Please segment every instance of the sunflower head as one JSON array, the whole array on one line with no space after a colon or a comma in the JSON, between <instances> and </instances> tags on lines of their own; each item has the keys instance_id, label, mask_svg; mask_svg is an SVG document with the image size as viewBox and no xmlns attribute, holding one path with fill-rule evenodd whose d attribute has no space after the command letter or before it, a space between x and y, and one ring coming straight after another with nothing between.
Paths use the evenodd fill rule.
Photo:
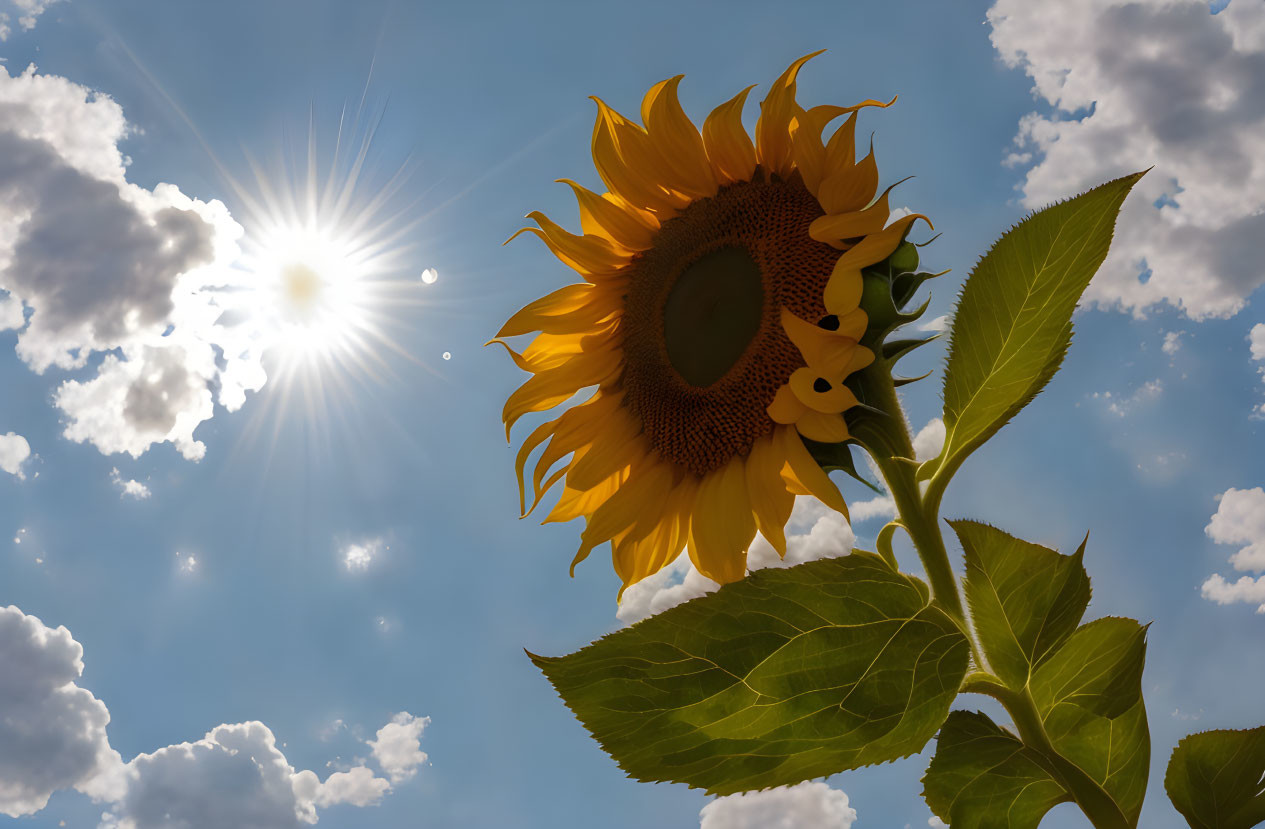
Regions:
<instances>
[{"instance_id":1,"label":"sunflower head","mask_svg":"<svg viewBox=\"0 0 1265 829\"><path fill-rule=\"evenodd\" d=\"M581 234L571 234L540 213L528 214L535 224L518 232L537 235L581 279L533 302L511 317L495 338L531 376L506 402L503 415L507 431L525 413L553 409L585 390L591 392L527 436L516 463L525 515L560 481L564 492L545 521L586 520L574 566L600 544L611 542L615 569L626 586L658 571L686 548L699 571L722 583L743 578L748 548L758 530L784 555L784 529L796 495L812 494L846 515L845 500L805 447L805 440L838 444L849 439L846 412L859 402L846 380L875 361L871 319L863 305L869 272L914 276L902 261L905 237L919 213L890 220L887 190L880 194L873 148L858 160L855 133L858 110L891 105L869 100L847 107L826 105L805 109L796 102L796 76L811 54L791 64L762 101L753 141L741 124L748 87L712 111L698 130L677 101L679 76L654 85L643 100L639 125L598 100L592 143L593 162L607 190L599 194L567 180L579 204ZM531 476L532 506L527 509L527 459L540 448ZM536 334L520 354L504 338ZM843 119L827 138L824 128Z\"/></svg>"}]
</instances>

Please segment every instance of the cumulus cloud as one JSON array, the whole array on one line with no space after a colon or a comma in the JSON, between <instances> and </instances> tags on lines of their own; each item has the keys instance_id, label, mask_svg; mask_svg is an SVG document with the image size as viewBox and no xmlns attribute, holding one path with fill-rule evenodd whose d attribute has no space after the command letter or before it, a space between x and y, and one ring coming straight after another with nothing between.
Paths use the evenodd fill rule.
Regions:
<instances>
[{"instance_id":1,"label":"cumulus cloud","mask_svg":"<svg viewBox=\"0 0 1265 829\"><path fill-rule=\"evenodd\" d=\"M342 554L343 563L346 569L353 572L362 572L366 571L379 554L382 547L381 539L373 539L362 542L349 544L343 549Z\"/></svg>"},{"instance_id":2,"label":"cumulus cloud","mask_svg":"<svg viewBox=\"0 0 1265 829\"><path fill-rule=\"evenodd\" d=\"M1220 495L1218 509L1205 529L1206 535L1219 544L1244 545L1230 557L1230 563L1236 571L1265 572L1265 489L1257 488L1242 490L1231 488ZM1259 603L1258 612L1265 615L1265 576L1253 577L1245 575L1232 582L1215 573L1202 584L1202 596L1221 604L1241 602Z\"/></svg>"},{"instance_id":3,"label":"cumulus cloud","mask_svg":"<svg viewBox=\"0 0 1265 829\"><path fill-rule=\"evenodd\" d=\"M917 460L924 461L937 457L942 451L946 437L946 429L942 418L933 418L917 432L912 441Z\"/></svg>"},{"instance_id":4,"label":"cumulus cloud","mask_svg":"<svg viewBox=\"0 0 1265 829\"><path fill-rule=\"evenodd\" d=\"M106 705L76 683L83 673L83 649L65 627L51 628L15 607L0 609L0 724L0 814L17 817L41 811L54 791L73 788L109 806L98 829L168 829L185 826L200 829L295 829L318 822L318 810L339 804L369 806L377 804L393 785L411 777L426 758L417 741L428 720L400 712L369 743L386 779L362 764L321 779L311 770L296 771L281 751L271 730L260 721L219 725L199 740L167 746L124 762L110 745L105 731L110 719Z\"/></svg>"},{"instance_id":5,"label":"cumulus cloud","mask_svg":"<svg viewBox=\"0 0 1265 829\"><path fill-rule=\"evenodd\" d=\"M0 436L0 469L20 479L25 479L23 467L31 453L29 443L26 438L12 432Z\"/></svg>"},{"instance_id":6,"label":"cumulus cloud","mask_svg":"<svg viewBox=\"0 0 1265 829\"><path fill-rule=\"evenodd\" d=\"M1255 361L1261 363L1260 373L1265 377L1265 323L1257 323L1251 330L1248 338L1251 358ZM1265 403L1259 407L1259 412L1265 416Z\"/></svg>"},{"instance_id":7,"label":"cumulus cloud","mask_svg":"<svg viewBox=\"0 0 1265 829\"><path fill-rule=\"evenodd\" d=\"M53 398L65 416L67 438L95 445L103 453L125 452L137 457L156 443L171 443L188 459L202 458L206 447L193 436L198 425L213 416L216 402L231 412L243 404L246 391L259 389L265 380L260 351L250 333L228 322L226 297L246 285L249 276L230 266L238 257L242 230L220 201L199 202L167 183L148 190L126 181L126 160L118 146L131 132L120 107L111 98L60 77L37 74L33 66L13 77L0 66L0 288L8 292L0 309L0 325L18 329L17 354L34 371L84 368L96 354L106 354L88 378L64 381Z\"/></svg>"},{"instance_id":8,"label":"cumulus cloud","mask_svg":"<svg viewBox=\"0 0 1265 829\"><path fill-rule=\"evenodd\" d=\"M35 27L38 17L51 5L58 0L0 0L0 42L6 41L13 32L11 23L16 17L16 24L23 30L29 31Z\"/></svg>"},{"instance_id":9,"label":"cumulus cloud","mask_svg":"<svg viewBox=\"0 0 1265 829\"><path fill-rule=\"evenodd\" d=\"M420 736L430 721L429 717L415 717L407 712L399 712L392 720L377 731L376 739L366 741L376 762L395 785L414 776L419 766L427 763L428 755L420 749Z\"/></svg>"},{"instance_id":10,"label":"cumulus cloud","mask_svg":"<svg viewBox=\"0 0 1265 829\"><path fill-rule=\"evenodd\" d=\"M152 494L149 488L143 483L136 480L124 479L117 468L111 469L111 482L120 489L121 497L129 497L139 500L148 499Z\"/></svg>"},{"instance_id":11,"label":"cumulus cloud","mask_svg":"<svg viewBox=\"0 0 1265 829\"><path fill-rule=\"evenodd\" d=\"M1180 350L1182 345L1181 340L1184 331L1170 331L1165 333L1161 349L1166 354L1171 356L1176 354Z\"/></svg>"},{"instance_id":12,"label":"cumulus cloud","mask_svg":"<svg viewBox=\"0 0 1265 829\"><path fill-rule=\"evenodd\" d=\"M121 757L109 747L105 728L111 718L104 704L75 682L83 675L82 648L65 627L49 628L38 619L10 605L0 610L0 707L0 812L13 818L32 814L44 808L54 790L74 788L104 800L117 791Z\"/></svg>"},{"instance_id":13,"label":"cumulus cloud","mask_svg":"<svg viewBox=\"0 0 1265 829\"><path fill-rule=\"evenodd\" d=\"M700 829L799 829L804 826L819 829L849 829L857 819L856 811L850 805L846 793L816 781L802 783L792 786L720 797L706 804L700 812Z\"/></svg>"},{"instance_id":14,"label":"cumulus cloud","mask_svg":"<svg viewBox=\"0 0 1265 829\"><path fill-rule=\"evenodd\" d=\"M1259 0L1235 0L1214 16L1205 0L1069 0L1059 3L997 0L988 12L992 42L1004 62L1029 74L1036 94L1049 108L1021 119L1013 164L1036 159L1021 185L1023 204L1033 209L1117 176L1155 165L1124 206L1110 255L1085 296L1094 302L1140 314L1156 304L1171 304L1195 319L1233 316L1265 281L1258 243L1265 229L1265 19Z\"/></svg>"}]
</instances>

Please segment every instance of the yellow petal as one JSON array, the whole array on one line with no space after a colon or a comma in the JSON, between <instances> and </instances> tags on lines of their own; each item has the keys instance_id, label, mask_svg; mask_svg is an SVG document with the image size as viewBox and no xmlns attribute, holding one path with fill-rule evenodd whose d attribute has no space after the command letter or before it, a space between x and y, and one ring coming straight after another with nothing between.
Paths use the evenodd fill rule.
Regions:
<instances>
[{"instance_id":1,"label":"yellow petal","mask_svg":"<svg viewBox=\"0 0 1265 829\"><path fill-rule=\"evenodd\" d=\"M642 424L624 410L620 409L621 416L612 418L606 429L594 441L587 452L573 464L568 475L568 484L579 489L590 489L620 469L629 466L648 452L645 438L640 433Z\"/></svg>"},{"instance_id":2,"label":"yellow petal","mask_svg":"<svg viewBox=\"0 0 1265 829\"><path fill-rule=\"evenodd\" d=\"M747 492L743 459L735 456L721 469L706 475L700 484L692 516L689 544L691 560L702 574L722 584L741 580L746 573L746 553L755 533L755 521Z\"/></svg>"},{"instance_id":3,"label":"yellow petal","mask_svg":"<svg viewBox=\"0 0 1265 829\"><path fill-rule=\"evenodd\" d=\"M717 182L709 162L701 136L680 105L676 91L683 76L678 75L653 86L647 93L642 103L642 118L651 143L664 165L672 171L671 187L695 199L713 196L717 190Z\"/></svg>"},{"instance_id":4,"label":"yellow petal","mask_svg":"<svg viewBox=\"0 0 1265 829\"><path fill-rule=\"evenodd\" d=\"M723 184L750 180L754 173L756 162L755 148L742 123L742 112L747 96L753 87L749 86L727 102L717 107L706 119L702 131L702 136L706 152L719 183Z\"/></svg>"},{"instance_id":5,"label":"yellow petal","mask_svg":"<svg viewBox=\"0 0 1265 829\"><path fill-rule=\"evenodd\" d=\"M856 212L825 215L813 221L809 228L809 234L814 240L828 244L864 236L881 231L886 225L890 216L888 197L889 189L872 206Z\"/></svg>"},{"instance_id":6,"label":"yellow petal","mask_svg":"<svg viewBox=\"0 0 1265 829\"><path fill-rule=\"evenodd\" d=\"M612 539L633 527L644 517L652 517L656 524L662 515L667 495L671 485L672 469L667 463L651 460L637 465L629 475L628 480L613 493L589 518L585 529L581 536L581 545L571 566L574 574L574 568L596 546Z\"/></svg>"},{"instance_id":7,"label":"yellow petal","mask_svg":"<svg viewBox=\"0 0 1265 829\"><path fill-rule=\"evenodd\" d=\"M600 236L577 236L563 229L539 211L534 211L527 216L538 224L539 228L525 227L516 232L507 242L511 241L523 233L531 233L541 238L558 259L579 273L587 275L598 275L614 273L628 264L630 253L613 246L610 241Z\"/></svg>"},{"instance_id":8,"label":"yellow petal","mask_svg":"<svg viewBox=\"0 0 1265 829\"><path fill-rule=\"evenodd\" d=\"M879 232L870 234L842 254L835 267L836 271L843 268L863 268L882 261L891 255L903 240L912 224L921 219L931 226L930 222L923 214L911 214L900 218Z\"/></svg>"},{"instance_id":9,"label":"yellow petal","mask_svg":"<svg viewBox=\"0 0 1265 829\"><path fill-rule=\"evenodd\" d=\"M859 348L856 338L836 330L832 331L804 321L783 307L782 314L783 328L802 355L806 364L827 377L839 379L847 376L846 368L852 361L854 352Z\"/></svg>"},{"instance_id":10,"label":"yellow petal","mask_svg":"<svg viewBox=\"0 0 1265 829\"><path fill-rule=\"evenodd\" d=\"M839 214L855 212L862 209L872 201L877 191L879 175L872 147L867 156L854 166L832 172L823 179L817 194L819 202L827 214Z\"/></svg>"},{"instance_id":11,"label":"yellow petal","mask_svg":"<svg viewBox=\"0 0 1265 829\"><path fill-rule=\"evenodd\" d=\"M847 517L848 513L846 504L838 489L828 476L811 456L797 432L791 429L781 430L783 451L787 460L782 472L783 476L798 494L811 494L833 509Z\"/></svg>"},{"instance_id":12,"label":"yellow petal","mask_svg":"<svg viewBox=\"0 0 1265 829\"><path fill-rule=\"evenodd\" d=\"M622 395L600 391L585 403L571 407L558 418L553 437L539 458L533 475L534 499L537 503L547 487L542 487L542 480L555 463L569 454L583 452L609 424L611 418L621 417L618 410L622 401Z\"/></svg>"},{"instance_id":13,"label":"yellow petal","mask_svg":"<svg viewBox=\"0 0 1265 829\"><path fill-rule=\"evenodd\" d=\"M860 268L841 258L835 264L823 294L823 303L832 314L838 315L850 312L859 307L865 282Z\"/></svg>"},{"instance_id":14,"label":"yellow petal","mask_svg":"<svg viewBox=\"0 0 1265 829\"><path fill-rule=\"evenodd\" d=\"M536 373L562 365L578 354L596 352L614 347L618 336L618 327L608 322L598 326L593 333L577 333L560 335L539 334L521 355L502 339L495 338L487 343L502 345L519 368L525 371Z\"/></svg>"},{"instance_id":15,"label":"yellow petal","mask_svg":"<svg viewBox=\"0 0 1265 829\"><path fill-rule=\"evenodd\" d=\"M649 139L642 128L630 122L599 99L594 97L599 109L593 135L592 148L595 168L609 189L635 206L661 214L673 215L674 211L690 203L688 197L665 189L658 183L664 181L668 172L649 143Z\"/></svg>"},{"instance_id":16,"label":"yellow petal","mask_svg":"<svg viewBox=\"0 0 1265 829\"><path fill-rule=\"evenodd\" d=\"M856 405L858 401L853 392L841 382L835 382L819 375L817 368L811 366L798 369L792 373L787 384L799 400L812 410L823 413L834 414Z\"/></svg>"},{"instance_id":17,"label":"yellow petal","mask_svg":"<svg viewBox=\"0 0 1265 829\"><path fill-rule=\"evenodd\" d=\"M577 490L570 487L565 487L562 495L557 503L542 523L553 523L570 521L579 516L591 514L611 497L628 478L628 469L621 469L594 488L587 490Z\"/></svg>"},{"instance_id":18,"label":"yellow petal","mask_svg":"<svg viewBox=\"0 0 1265 829\"><path fill-rule=\"evenodd\" d=\"M789 130L791 121L795 114L796 77L800 69L808 60L825 50L820 50L794 61L772 86L769 93L761 104L761 114L756 126L756 158L770 173L785 176L790 173L792 161L792 150Z\"/></svg>"},{"instance_id":19,"label":"yellow petal","mask_svg":"<svg viewBox=\"0 0 1265 829\"><path fill-rule=\"evenodd\" d=\"M588 328L622 309L623 299L619 291L584 283L577 283L564 287L530 303L512 316L497 333L497 338L517 336L535 331L543 331L549 333L570 333Z\"/></svg>"},{"instance_id":20,"label":"yellow petal","mask_svg":"<svg viewBox=\"0 0 1265 829\"><path fill-rule=\"evenodd\" d=\"M654 530L643 538L635 539L631 533L619 539L613 547L613 561L616 572L623 582L617 598L621 598L627 587L659 571L678 556L685 545L688 534L688 517L697 487L697 478L688 474L683 481L675 487L668 497L664 512Z\"/></svg>"},{"instance_id":21,"label":"yellow petal","mask_svg":"<svg viewBox=\"0 0 1265 829\"><path fill-rule=\"evenodd\" d=\"M832 120L847 111L844 107L826 105L821 105L806 111L799 110L791 122L790 129L792 140L792 155L795 166L799 171L806 188L815 196L822 178L828 171L826 164L826 150L821 137L824 127Z\"/></svg>"},{"instance_id":22,"label":"yellow petal","mask_svg":"<svg viewBox=\"0 0 1265 829\"><path fill-rule=\"evenodd\" d=\"M885 103L870 98L846 109L851 115L836 131L826 144L826 174L847 170L853 167L855 162L855 136L856 112L863 108L870 107L887 108L896 102L898 97L894 96L891 100Z\"/></svg>"},{"instance_id":23,"label":"yellow petal","mask_svg":"<svg viewBox=\"0 0 1265 829\"><path fill-rule=\"evenodd\" d=\"M793 509L794 495L786 489L780 474L785 459L779 454L773 434L759 439L753 444L745 465L748 492L758 529L782 558L786 552L785 526Z\"/></svg>"},{"instance_id":24,"label":"yellow petal","mask_svg":"<svg viewBox=\"0 0 1265 829\"><path fill-rule=\"evenodd\" d=\"M826 443L838 443L848 439L848 433L843 416L839 414L828 414L809 410L795 425L800 435L811 440Z\"/></svg>"},{"instance_id":25,"label":"yellow petal","mask_svg":"<svg viewBox=\"0 0 1265 829\"><path fill-rule=\"evenodd\" d=\"M520 501L520 515L527 515L525 492L525 468L528 457L534 449L548 438L553 435L558 419L541 424L531 433L520 448L516 456L515 469L519 487Z\"/></svg>"},{"instance_id":26,"label":"yellow petal","mask_svg":"<svg viewBox=\"0 0 1265 829\"><path fill-rule=\"evenodd\" d=\"M784 424L791 424L797 421L808 408L795 395L788 385L783 385L776 394L774 399L766 409L767 414L775 423Z\"/></svg>"},{"instance_id":27,"label":"yellow petal","mask_svg":"<svg viewBox=\"0 0 1265 829\"><path fill-rule=\"evenodd\" d=\"M547 410L568 399L582 388L600 384L613 377L622 367L620 352L609 351L578 355L565 365L536 374L509 396L503 410L507 439L513 425L520 417L529 412Z\"/></svg>"},{"instance_id":28,"label":"yellow petal","mask_svg":"<svg viewBox=\"0 0 1265 829\"><path fill-rule=\"evenodd\" d=\"M600 236L629 251L641 251L649 248L659 227L659 222L651 213L634 207L618 196L610 193L599 195L568 179L558 180L572 188L578 203L582 228L586 234Z\"/></svg>"}]
</instances>

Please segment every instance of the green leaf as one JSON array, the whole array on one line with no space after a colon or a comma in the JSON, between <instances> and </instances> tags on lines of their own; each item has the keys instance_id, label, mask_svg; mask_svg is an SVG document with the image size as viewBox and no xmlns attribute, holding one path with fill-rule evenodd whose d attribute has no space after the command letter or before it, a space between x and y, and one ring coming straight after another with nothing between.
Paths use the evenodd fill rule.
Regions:
<instances>
[{"instance_id":1,"label":"green leaf","mask_svg":"<svg viewBox=\"0 0 1265 829\"><path fill-rule=\"evenodd\" d=\"M629 775L643 781L679 781L718 795L790 784L865 765L893 760L920 751L942 724L967 668L968 642L952 620L932 604L925 583L894 571L876 555L857 552L790 568L760 570L745 579L612 634L571 655L555 658L531 656L576 716Z\"/></svg>"},{"instance_id":2,"label":"green leaf","mask_svg":"<svg viewBox=\"0 0 1265 829\"><path fill-rule=\"evenodd\" d=\"M1029 216L1007 232L979 262L963 287L953 318L949 353L944 382L944 419L947 435L942 456L925 464L919 475L924 479L943 468L949 474L1041 391L1058 369L1071 339L1073 309L1108 252L1117 213L1127 193L1144 173L1137 173L1108 183Z\"/></svg>"},{"instance_id":3,"label":"green leaf","mask_svg":"<svg viewBox=\"0 0 1265 829\"><path fill-rule=\"evenodd\" d=\"M1132 826L1136 824L1145 793L1149 770L1150 740L1141 688L1146 628L1130 619L1108 617L1082 625L1034 671L1028 688L1041 718L1043 730L1059 755L1085 773L1108 794Z\"/></svg>"},{"instance_id":4,"label":"green leaf","mask_svg":"<svg viewBox=\"0 0 1265 829\"><path fill-rule=\"evenodd\" d=\"M1062 784L1048 771L1043 757L980 712L952 711L938 736L936 753L923 779L925 799L933 813L956 829L1036 829L1044 815L1054 806L1073 799Z\"/></svg>"},{"instance_id":5,"label":"green leaf","mask_svg":"<svg viewBox=\"0 0 1265 829\"><path fill-rule=\"evenodd\" d=\"M1175 749L1170 759L1165 778L1165 787L1171 801L1193 829L1247 829L1265 823L1265 725L1251 730L1223 730L1202 732L1185 737Z\"/></svg>"},{"instance_id":6,"label":"green leaf","mask_svg":"<svg viewBox=\"0 0 1265 829\"><path fill-rule=\"evenodd\" d=\"M1082 564L1084 544L1071 557L1016 538L989 525L968 521L949 521L964 548L966 567L965 592L979 640L991 669L1007 686L1018 689L1026 685L1034 668L1059 647L1076 628L1090 600L1090 582Z\"/></svg>"}]
</instances>

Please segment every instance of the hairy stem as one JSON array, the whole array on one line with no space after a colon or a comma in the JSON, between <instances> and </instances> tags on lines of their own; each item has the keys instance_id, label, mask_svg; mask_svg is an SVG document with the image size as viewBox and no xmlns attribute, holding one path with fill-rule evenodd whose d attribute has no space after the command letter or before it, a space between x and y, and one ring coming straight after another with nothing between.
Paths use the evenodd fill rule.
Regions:
<instances>
[{"instance_id":1,"label":"hairy stem","mask_svg":"<svg viewBox=\"0 0 1265 829\"><path fill-rule=\"evenodd\" d=\"M1108 793L1083 770L1062 756L1051 743L1033 698L1026 687L1016 692L990 673L977 638L969 622L939 524L939 507L946 479L936 480L924 492L916 479L917 463L908 424L896 393L889 362L881 358L859 375L861 398L866 405L878 411L874 416L860 419L852 433L869 450L885 480L898 510L897 522L906 529L919 556L932 589L934 601L957 622L969 643L976 670L967 676L962 691L986 694L998 700L1010 715L1021 740L1040 755L1044 768L1069 792L1095 829L1132 829L1131 824Z\"/></svg>"}]
</instances>

